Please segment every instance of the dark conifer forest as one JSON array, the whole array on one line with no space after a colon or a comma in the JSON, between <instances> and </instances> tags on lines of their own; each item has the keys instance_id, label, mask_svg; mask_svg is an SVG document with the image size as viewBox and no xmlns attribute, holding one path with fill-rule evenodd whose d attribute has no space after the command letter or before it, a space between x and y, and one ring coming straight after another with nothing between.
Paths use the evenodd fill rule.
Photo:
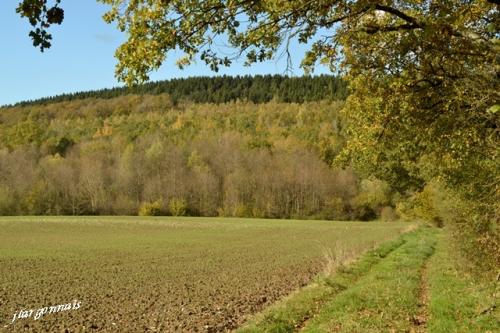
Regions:
<instances>
[{"instance_id":1,"label":"dark conifer forest","mask_svg":"<svg viewBox=\"0 0 500 333\"><path fill-rule=\"evenodd\" d=\"M322 100L332 100L345 99L347 95L347 82L340 78L329 75L292 77L277 75L258 75L254 76L221 76L211 77L205 76L175 79L147 83L130 87L120 87L83 92L70 93L29 101L25 101L15 104L22 106L43 104L89 98L98 98L107 99L122 96L126 94L149 95L168 94L172 101L188 100L197 103L224 103L234 101L246 101L256 103L264 103L273 100L288 103L299 103Z\"/></svg>"}]
</instances>

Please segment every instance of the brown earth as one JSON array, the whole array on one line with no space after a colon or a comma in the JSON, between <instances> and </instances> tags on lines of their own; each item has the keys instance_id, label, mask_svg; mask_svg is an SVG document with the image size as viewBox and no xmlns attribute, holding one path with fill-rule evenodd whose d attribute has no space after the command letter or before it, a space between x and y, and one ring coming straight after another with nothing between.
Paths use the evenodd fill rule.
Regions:
<instances>
[{"instance_id":1,"label":"brown earth","mask_svg":"<svg viewBox=\"0 0 500 333\"><path fill-rule=\"evenodd\" d=\"M404 228L404 224L378 224L311 221L293 222L266 220L192 220L156 222L128 220L124 222L95 220L72 220L68 222L52 220L41 222L0 219L0 332L226 332L239 326L245 319L296 289L309 283L313 277L322 271L325 265L323 253L329 244L343 244L360 252L376 243L395 236ZM80 309L48 314L37 320L30 318L17 320L11 325L13 314L22 308L35 310L46 306L69 303L75 300L82 301Z\"/></svg>"}]
</instances>

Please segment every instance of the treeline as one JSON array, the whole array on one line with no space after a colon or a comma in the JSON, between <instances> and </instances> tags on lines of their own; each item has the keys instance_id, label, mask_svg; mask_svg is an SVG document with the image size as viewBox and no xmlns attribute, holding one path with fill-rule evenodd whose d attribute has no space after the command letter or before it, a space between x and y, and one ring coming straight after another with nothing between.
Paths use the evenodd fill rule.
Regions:
<instances>
[{"instance_id":1,"label":"treeline","mask_svg":"<svg viewBox=\"0 0 500 333\"><path fill-rule=\"evenodd\" d=\"M239 134L229 134L180 146L155 137L142 138L134 144L125 144L103 140L76 145L65 157L57 155L40 156L36 150L17 150L10 153L2 152L0 166L2 177L0 189L0 213L8 215L52 215L114 215L177 215L285 218L358 219L375 219L390 202L390 193L385 185L377 181L363 182L369 186L361 193L359 181L351 170L333 170L312 153L303 148L286 151L280 149L273 151L264 148L244 149L244 140Z\"/></svg>"},{"instance_id":2,"label":"treeline","mask_svg":"<svg viewBox=\"0 0 500 333\"><path fill-rule=\"evenodd\" d=\"M352 219L396 218L393 208L396 197L386 183L373 179L360 179L352 170L332 169L331 162L344 145L343 120L338 114L343 102L318 102L295 104L273 102L262 104L245 103L205 104L182 103L175 105L168 95L131 95L113 99L91 99L3 109L0 115L0 214L115 214L224 216L290 218Z\"/></svg>"},{"instance_id":3,"label":"treeline","mask_svg":"<svg viewBox=\"0 0 500 333\"><path fill-rule=\"evenodd\" d=\"M108 99L131 94L138 95L149 95L168 94L173 102L184 101L189 101L197 103L225 103L235 101L247 101L255 103L265 103L273 100L289 103L299 103L324 100L344 100L347 96L347 82L341 78L329 75L292 77L277 75L257 75L255 76L227 76L205 77L194 77L152 82L132 87L120 87L91 91L66 94L17 103L15 106L37 105L90 98L97 98Z\"/></svg>"}]
</instances>

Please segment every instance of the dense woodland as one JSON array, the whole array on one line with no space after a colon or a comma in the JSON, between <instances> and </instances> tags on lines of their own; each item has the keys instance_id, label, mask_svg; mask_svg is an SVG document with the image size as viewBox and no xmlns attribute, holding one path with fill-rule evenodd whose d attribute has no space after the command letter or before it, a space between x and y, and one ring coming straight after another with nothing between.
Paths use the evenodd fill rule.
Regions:
<instances>
[{"instance_id":1,"label":"dense woodland","mask_svg":"<svg viewBox=\"0 0 500 333\"><path fill-rule=\"evenodd\" d=\"M299 103L322 100L341 100L347 97L347 82L341 78L330 75L291 77L279 75L257 75L255 76L233 76L197 77L174 79L147 83L140 85L66 94L17 103L16 106L36 105L89 98L96 98L107 99L122 96L128 94L141 95L145 94L149 95L168 94L175 105L178 101L191 101L197 103L223 103L235 101L247 101L255 103L264 103L273 100L284 102Z\"/></svg>"},{"instance_id":2,"label":"dense woodland","mask_svg":"<svg viewBox=\"0 0 500 333\"><path fill-rule=\"evenodd\" d=\"M385 220L395 218L392 192L386 183L373 179L361 179L349 168L344 170L332 168L332 161L346 142L342 133L343 121L339 113L344 101L332 99L339 92L326 83L342 82L327 76L313 78L293 79L270 77L225 78L181 80L177 92L190 87L194 102L190 100L187 89L181 104L168 94L125 95L113 98L80 97L65 101L66 97L57 97L45 102L30 103L1 109L0 117L0 214L117 214L229 216L283 218L372 219L382 216ZM300 83L305 96L331 96L329 100L301 103L278 102L288 93L293 95L298 88L265 91L277 94L266 97L261 104L246 101L248 93L242 86L252 87L256 91L262 81L265 89L277 82L283 87L296 87ZM241 95L231 95L239 102L211 103L196 103L203 94L210 100L236 93ZM208 88L222 85L222 90L193 89L196 83Z\"/></svg>"}]
</instances>

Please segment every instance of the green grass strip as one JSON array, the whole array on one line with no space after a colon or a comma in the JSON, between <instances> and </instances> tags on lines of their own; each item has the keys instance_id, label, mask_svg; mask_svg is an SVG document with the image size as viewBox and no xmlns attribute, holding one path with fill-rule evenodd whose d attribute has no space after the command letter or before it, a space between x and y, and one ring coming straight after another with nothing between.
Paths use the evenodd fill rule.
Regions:
<instances>
[{"instance_id":1,"label":"green grass strip","mask_svg":"<svg viewBox=\"0 0 500 333\"><path fill-rule=\"evenodd\" d=\"M500 328L500 313L495 295L498 291L498 282L494 281L486 282L480 281L456 269L453 252L446 234L442 234L435 253L429 262L428 268L429 290L431 299L429 304L430 316L428 323L428 332L433 333L478 332L498 332Z\"/></svg>"},{"instance_id":2,"label":"green grass strip","mask_svg":"<svg viewBox=\"0 0 500 333\"><path fill-rule=\"evenodd\" d=\"M347 332L351 333L388 332L406 332L415 331L416 327L412 320L419 314L419 295L421 279L421 270L427 259L433 254L436 241L436 233L434 229L425 228L403 236L406 241L403 245L390 253L374 267L353 286L339 294L324 306L317 316L307 322L303 332Z\"/></svg>"},{"instance_id":3,"label":"green grass strip","mask_svg":"<svg viewBox=\"0 0 500 333\"><path fill-rule=\"evenodd\" d=\"M256 316L248 323L235 332L242 333L269 332L277 333L294 332L298 331L305 321L318 312L321 306L336 295L353 285L360 277L368 273L370 269L395 250L403 245L406 241L405 236L402 236L395 240L384 243L376 249L368 251L358 260L347 267L341 267L332 276L324 277L320 277L313 283L306 287L301 289L275 305L270 307L260 314Z\"/></svg>"}]
</instances>

